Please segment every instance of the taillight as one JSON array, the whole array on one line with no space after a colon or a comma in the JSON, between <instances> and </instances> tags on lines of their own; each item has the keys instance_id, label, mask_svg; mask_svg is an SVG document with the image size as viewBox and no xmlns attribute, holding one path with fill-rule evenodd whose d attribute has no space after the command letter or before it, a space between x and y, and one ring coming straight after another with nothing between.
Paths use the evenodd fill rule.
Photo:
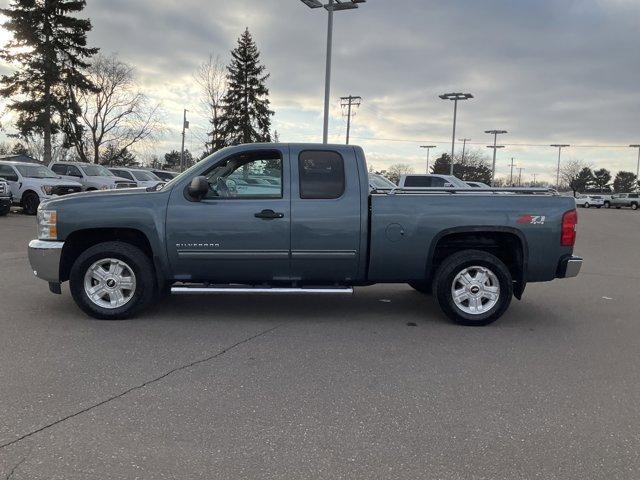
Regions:
<instances>
[{"instance_id":1,"label":"taillight","mask_svg":"<svg viewBox=\"0 0 640 480\"><path fill-rule=\"evenodd\" d=\"M570 247L574 246L576 237L576 226L578 222L576 209L565 212L562 218L561 239L561 246Z\"/></svg>"}]
</instances>

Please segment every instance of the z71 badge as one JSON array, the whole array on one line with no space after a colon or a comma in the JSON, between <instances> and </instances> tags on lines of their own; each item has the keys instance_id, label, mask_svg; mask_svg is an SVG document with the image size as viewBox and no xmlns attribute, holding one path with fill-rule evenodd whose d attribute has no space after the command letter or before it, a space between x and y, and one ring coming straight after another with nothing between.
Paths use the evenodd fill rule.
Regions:
<instances>
[{"instance_id":1,"label":"z71 badge","mask_svg":"<svg viewBox=\"0 0 640 480\"><path fill-rule=\"evenodd\" d=\"M518 224L544 225L546 218L545 216L526 214L528 215L523 215L518 218L517 223Z\"/></svg>"}]
</instances>

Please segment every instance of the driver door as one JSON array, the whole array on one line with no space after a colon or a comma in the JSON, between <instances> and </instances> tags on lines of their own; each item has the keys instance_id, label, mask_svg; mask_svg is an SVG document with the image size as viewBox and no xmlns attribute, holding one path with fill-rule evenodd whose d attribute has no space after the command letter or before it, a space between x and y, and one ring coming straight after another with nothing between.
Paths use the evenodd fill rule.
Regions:
<instances>
[{"instance_id":1,"label":"driver door","mask_svg":"<svg viewBox=\"0 0 640 480\"><path fill-rule=\"evenodd\" d=\"M208 281L222 283L250 283L284 281L290 279L290 176L288 148L271 146L262 149L249 150L220 159L203 173L209 183L209 193L200 201L190 200L182 188L174 188L169 201L166 224L167 247L174 278L185 281Z\"/></svg>"}]
</instances>

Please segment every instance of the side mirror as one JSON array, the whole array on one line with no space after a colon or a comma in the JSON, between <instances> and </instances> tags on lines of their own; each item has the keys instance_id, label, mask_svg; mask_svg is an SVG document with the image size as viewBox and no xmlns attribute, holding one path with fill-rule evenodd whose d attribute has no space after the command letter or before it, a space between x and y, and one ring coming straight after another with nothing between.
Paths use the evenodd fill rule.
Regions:
<instances>
[{"instance_id":1,"label":"side mirror","mask_svg":"<svg viewBox=\"0 0 640 480\"><path fill-rule=\"evenodd\" d=\"M191 201L200 201L206 196L209 191L210 186L207 180L204 176L198 176L193 178L190 184L187 188L187 192L188 196Z\"/></svg>"}]
</instances>

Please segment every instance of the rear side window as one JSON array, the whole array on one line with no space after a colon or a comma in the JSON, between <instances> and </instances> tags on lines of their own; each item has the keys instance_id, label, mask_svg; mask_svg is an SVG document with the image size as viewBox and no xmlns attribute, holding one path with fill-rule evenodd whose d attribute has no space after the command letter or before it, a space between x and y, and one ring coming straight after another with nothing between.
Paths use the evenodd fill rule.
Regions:
<instances>
[{"instance_id":1,"label":"rear side window","mask_svg":"<svg viewBox=\"0 0 640 480\"><path fill-rule=\"evenodd\" d=\"M307 199L336 199L343 195L345 188L345 183L344 162L342 157L338 152L324 151L309 151L300 152L298 163L299 169L300 198Z\"/></svg>"},{"instance_id":2,"label":"rear side window","mask_svg":"<svg viewBox=\"0 0 640 480\"><path fill-rule=\"evenodd\" d=\"M67 171L67 166L62 164L56 164L51 167L51 169L52 171L59 175L66 175Z\"/></svg>"},{"instance_id":3,"label":"rear side window","mask_svg":"<svg viewBox=\"0 0 640 480\"><path fill-rule=\"evenodd\" d=\"M433 177L412 176L408 176L405 178L404 187L433 187L432 183ZM445 185L443 181L441 186Z\"/></svg>"}]
</instances>

